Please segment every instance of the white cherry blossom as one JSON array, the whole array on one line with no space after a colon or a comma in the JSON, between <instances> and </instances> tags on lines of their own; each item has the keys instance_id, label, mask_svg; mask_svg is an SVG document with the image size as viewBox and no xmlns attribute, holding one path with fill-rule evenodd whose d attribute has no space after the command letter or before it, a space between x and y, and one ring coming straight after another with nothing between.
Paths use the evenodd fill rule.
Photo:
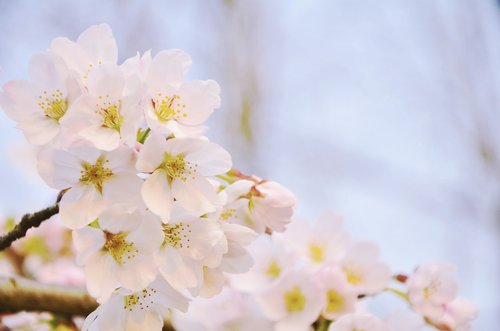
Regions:
<instances>
[{"instance_id":1,"label":"white cherry blossom","mask_svg":"<svg viewBox=\"0 0 500 331\"><path fill-rule=\"evenodd\" d=\"M119 147L122 142L132 146L135 142L137 130L144 121L142 111L139 107L140 98L139 81L135 76L127 78L117 65L103 64L90 73L87 80L87 93L83 94L74 102L68 115L63 118L62 123L98 149L110 151Z\"/></svg>"},{"instance_id":2,"label":"white cherry blossom","mask_svg":"<svg viewBox=\"0 0 500 331\"><path fill-rule=\"evenodd\" d=\"M383 290L387 285L391 278L390 270L387 265L378 261L379 255L379 251L378 246L371 242L363 241L354 244L349 250L342 262L342 268L347 280L353 287L358 294L374 294Z\"/></svg>"},{"instance_id":3,"label":"white cherry blossom","mask_svg":"<svg viewBox=\"0 0 500 331\"><path fill-rule=\"evenodd\" d=\"M290 252L285 249L285 247L268 235L262 235L250 245L249 251L255 261L252 267L248 272L242 274L231 276L231 283L233 287L241 291L248 292L258 292L264 290L278 282L294 265L295 260Z\"/></svg>"},{"instance_id":4,"label":"white cherry blossom","mask_svg":"<svg viewBox=\"0 0 500 331\"><path fill-rule=\"evenodd\" d=\"M65 62L69 68L75 71L79 74L81 83L85 85L89 74L97 67L104 64L116 64L118 55L117 45L110 27L106 24L101 24L92 26L80 34L76 42L74 42L64 37L55 38L51 43L49 51L59 55Z\"/></svg>"},{"instance_id":5,"label":"white cherry blossom","mask_svg":"<svg viewBox=\"0 0 500 331\"><path fill-rule=\"evenodd\" d=\"M155 279L158 272L158 267L154 259L154 255L159 249L163 239L161 223L158 218L150 214L138 212L130 213L121 213L114 210L101 214L98 220L99 227L87 227L73 231L73 238L77 251L77 262L85 267L85 272L88 290L91 295L97 298L100 303L105 302L116 288L121 287L134 291L138 291L144 288Z\"/></svg>"},{"instance_id":6,"label":"white cherry blossom","mask_svg":"<svg viewBox=\"0 0 500 331\"><path fill-rule=\"evenodd\" d=\"M375 316L370 314L360 313L351 314L345 315L331 324L328 331L351 331L355 330L372 331L389 331L388 327L382 320Z\"/></svg>"},{"instance_id":7,"label":"white cherry blossom","mask_svg":"<svg viewBox=\"0 0 500 331\"><path fill-rule=\"evenodd\" d=\"M152 60L146 70L145 81L147 92L144 100L146 120L150 129L166 134L173 134L177 137L190 137L202 134L206 128L199 127L220 104L220 86L213 80L202 81L198 80L190 81L184 81L184 76L191 64L190 56L178 49L159 52Z\"/></svg>"},{"instance_id":8,"label":"white cherry blossom","mask_svg":"<svg viewBox=\"0 0 500 331\"><path fill-rule=\"evenodd\" d=\"M276 322L275 327L275 331L301 331L308 330L310 326L318 317L322 307L319 290L314 283L310 281L310 277L305 271L293 271L284 276L277 284L255 297L264 315L271 320Z\"/></svg>"},{"instance_id":9,"label":"white cherry blossom","mask_svg":"<svg viewBox=\"0 0 500 331\"><path fill-rule=\"evenodd\" d=\"M291 247L295 252L305 263L309 268L317 270L325 264L338 263L345 257L348 246L350 242L350 235L343 229L342 224L343 221L341 217L330 212L326 212L312 222L308 222L304 220L294 220L288 227L286 232L281 236L283 243Z\"/></svg>"},{"instance_id":10,"label":"white cherry blossom","mask_svg":"<svg viewBox=\"0 0 500 331\"><path fill-rule=\"evenodd\" d=\"M231 159L229 154L219 146L204 139L180 138L167 139L161 135L154 133L149 136L140 151L137 163L137 169L142 172L150 173L141 190L144 201L149 209L160 216L169 218L174 199L184 208L189 211L201 213L214 212L218 200L216 189L207 178L227 171L231 166Z\"/></svg>"},{"instance_id":11,"label":"white cherry blossom","mask_svg":"<svg viewBox=\"0 0 500 331\"><path fill-rule=\"evenodd\" d=\"M81 228L95 220L107 206L118 203L125 205L125 210L131 210L140 204L140 189L143 181L137 176L134 168L135 156L130 148L123 147L111 152L104 152L88 147L76 147L67 151L47 149L40 152L38 158L38 171L47 184L53 188L60 190L69 189L63 196L59 205L59 212L62 223L72 229Z\"/></svg>"},{"instance_id":12,"label":"white cherry blossom","mask_svg":"<svg viewBox=\"0 0 500 331\"><path fill-rule=\"evenodd\" d=\"M184 296L159 277L151 285L141 291L133 292L122 290L115 292L109 300L100 306L86 318L82 331L135 331L139 330L156 331L161 331L164 324L164 319L169 313L171 309L176 309L184 312L187 311L189 300Z\"/></svg>"},{"instance_id":13,"label":"white cherry blossom","mask_svg":"<svg viewBox=\"0 0 500 331\"><path fill-rule=\"evenodd\" d=\"M323 298L323 305L322 316L330 320L335 320L346 314L355 312L357 299L357 294L348 282L344 273L340 270L338 266L330 266L322 269L316 276L321 287L321 291Z\"/></svg>"},{"instance_id":14,"label":"white cherry blossom","mask_svg":"<svg viewBox=\"0 0 500 331\"><path fill-rule=\"evenodd\" d=\"M167 223L162 224L162 229L163 239L161 247L156 257L159 265L160 272L173 287L180 290L201 288L203 281L203 267L208 266L214 268L220 265L223 254L227 252L227 242L219 223L215 220L207 218L191 217L187 217L171 220Z\"/></svg>"},{"instance_id":15,"label":"white cherry blossom","mask_svg":"<svg viewBox=\"0 0 500 331\"><path fill-rule=\"evenodd\" d=\"M35 54L31 59L29 69L30 81L17 80L6 83L0 95L0 105L9 117L15 121L31 144L44 145L55 140L60 145L67 144L71 137L71 132L65 131L61 128L61 121L65 116L77 97L82 93L74 77L66 66L63 60L53 53ZM64 131L64 135L59 134Z\"/></svg>"}]
</instances>

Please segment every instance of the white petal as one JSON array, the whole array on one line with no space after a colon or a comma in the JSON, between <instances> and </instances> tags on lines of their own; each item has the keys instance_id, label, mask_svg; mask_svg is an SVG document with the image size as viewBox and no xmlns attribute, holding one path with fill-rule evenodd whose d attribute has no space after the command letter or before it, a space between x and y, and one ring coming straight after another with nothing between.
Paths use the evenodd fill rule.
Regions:
<instances>
[{"instance_id":1,"label":"white petal","mask_svg":"<svg viewBox=\"0 0 500 331\"><path fill-rule=\"evenodd\" d=\"M107 255L94 255L87 263L85 267L85 272L87 285L87 289L91 295L97 298L98 302L102 303L108 300L108 299L117 286L115 278L113 274L113 263L112 258Z\"/></svg>"},{"instance_id":2,"label":"white petal","mask_svg":"<svg viewBox=\"0 0 500 331\"><path fill-rule=\"evenodd\" d=\"M167 142L164 136L156 133L151 133L147 139L139 154L136 166L139 171L144 172L152 172L160 165L163 160L163 156L166 149L166 144Z\"/></svg>"},{"instance_id":3,"label":"white petal","mask_svg":"<svg viewBox=\"0 0 500 331\"><path fill-rule=\"evenodd\" d=\"M220 87L214 80L202 81L195 81L184 82L179 91L180 99L179 101L186 105L185 111L187 116L179 119L180 123L188 125L198 125L204 122L216 108L220 107Z\"/></svg>"},{"instance_id":4,"label":"white petal","mask_svg":"<svg viewBox=\"0 0 500 331\"><path fill-rule=\"evenodd\" d=\"M192 62L189 56L184 51L177 49L160 51L153 59L148 72L146 79L150 88L157 89L157 87L163 86L169 84L179 84L183 81L184 77Z\"/></svg>"},{"instance_id":5,"label":"white petal","mask_svg":"<svg viewBox=\"0 0 500 331\"><path fill-rule=\"evenodd\" d=\"M115 174L104 183L103 188L103 199L108 202L118 202L126 204L131 205L137 204L137 201L140 201L141 192L141 188L143 184L143 180L133 173L122 173L124 172Z\"/></svg>"},{"instance_id":6,"label":"white petal","mask_svg":"<svg viewBox=\"0 0 500 331\"><path fill-rule=\"evenodd\" d=\"M92 255L98 252L103 246L105 242L105 238L104 233L100 230L95 228L89 227L85 227L78 230L74 230L72 233L73 242L75 246L77 252L76 261L78 265L82 265L86 263L87 259Z\"/></svg>"},{"instance_id":7,"label":"white petal","mask_svg":"<svg viewBox=\"0 0 500 331\"><path fill-rule=\"evenodd\" d=\"M169 218L173 202L173 198L171 189L169 184L165 175L162 171L155 171L146 179L142 187L141 192L144 201L147 207L154 213L162 217Z\"/></svg>"},{"instance_id":8,"label":"white petal","mask_svg":"<svg viewBox=\"0 0 500 331\"><path fill-rule=\"evenodd\" d=\"M212 185L206 178L195 175L194 179L188 177L186 181L184 181L177 179L172 180L172 193L175 198L183 207L189 211L196 211L208 213L215 211L215 204L217 200L217 196L215 188Z\"/></svg>"},{"instance_id":9,"label":"white petal","mask_svg":"<svg viewBox=\"0 0 500 331\"><path fill-rule=\"evenodd\" d=\"M39 152L37 165L38 171L43 180L51 187L57 189L65 189L72 186L77 182L81 175L80 171L81 169L81 162L78 157L65 151L59 150L45 149Z\"/></svg>"},{"instance_id":10,"label":"white petal","mask_svg":"<svg viewBox=\"0 0 500 331\"><path fill-rule=\"evenodd\" d=\"M193 260L189 257L183 254L180 250L169 247L166 247L159 255L160 272L169 283L175 288L180 290L200 286L202 279L202 268L201 263Z\"/></svg>"},{"instance_id":11,"label":"white petal","mask_svg":"<svg viewBox=\"0 0 500 331\"><path fill-rule=\"evenodd\" d=\"M100 125L94 125L86 128L80 131L79 135L93 144L97 148L106 151L111 151L119 147L120 141L120 136L119 132L113 129L104 127Z\"/></svg>"},{"instance_id":12,"label":"white petal","mask_svg":"<svg viewBox=\"0 0 500 331\"><path fill-rule=\"evenodd\" d=\"M78 36L77 42L87 53L90 58L97 63L101 62L104 63L108 62L112 63L116 63L118 55L117 47L111 28L106 24L102 24L96 25L90 27Z\"/></svg>"},{"instance_id":13,"label":"white petal","mask_svg":"<svg viewBox=\"0 0 500 331\"><path fill-rule=\"evenodd\" d=\"M104 209L104 205L98 192L94 188L89 186L84 187L77 185L64 194L59 205L59 212L60 218L64 225L72 229L78 229L83 227L95 220Z\"/></svg>"}]
</instances>

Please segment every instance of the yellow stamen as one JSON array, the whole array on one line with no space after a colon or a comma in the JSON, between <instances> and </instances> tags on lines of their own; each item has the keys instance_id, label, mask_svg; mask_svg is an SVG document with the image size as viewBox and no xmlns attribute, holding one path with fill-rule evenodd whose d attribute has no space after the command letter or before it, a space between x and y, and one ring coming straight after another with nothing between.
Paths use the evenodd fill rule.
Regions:
<instances>
[{"instance_id":1,"label":"yellow stamen","mask_svg":"<svg viewBox=\"0 0 500 331\"><path fill-rule=\"evenodd\" d=\"M288 312L299 312L303 310L305 306L306 302L306 299L301 290L299 287L295 287L295 288L287 292L285 292L284 297L286 308Z\"/></svg>"},{"instance_id":2,"label":"yellow stamen","mask_svg":"<svg viewBox=\"0 0 500 331\"><path fill-rule=\"evenodd\" d=\"M87 162L83 161L81 165L82 165L81 176L79 182L85 185L93 185L98 192L102 194L103 187L103 183L110 178L113 174L112 170L103 165L109 160L105 160L102 156L97 159L95 164L90 164Z\"/></svg>"}]
</instances>

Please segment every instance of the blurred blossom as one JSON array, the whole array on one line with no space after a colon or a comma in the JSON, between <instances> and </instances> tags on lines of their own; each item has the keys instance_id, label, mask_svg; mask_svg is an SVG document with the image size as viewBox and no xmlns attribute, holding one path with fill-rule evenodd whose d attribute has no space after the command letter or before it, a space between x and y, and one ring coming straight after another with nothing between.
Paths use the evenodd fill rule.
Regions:
<instances>
[{"instance_id":1,"label":"blurred blossom","mask_svg":"<svg viewBox=\"0 0 500 331\"><path fill-rule=\"evenodd\" d=\"M500 115L500 25L499 6L495 0L474 1L328 0L314 2L288 1L209 1L203 2L95 0L84 2L53 0L46 2L0 0L0 48L7 51L0 53L0 85L12 79L27 78L27 65L31 54L45 50L52 37L63 36L73 39L89 25L108 22L114 31L120 51L119 62L138 51L182 48L192 55L195 65L190 73L191 78L212 77L220 84L222 105L210 121L210 138L219 142L233 155L237 168L272 178L290 188L300 200L299 214L310 215L327 206L341 210L349 221L343 225L358 237L365 237L380 244L384 260L398 270L411 270L417 265L430 259L454 261L463 292L483 309L472 329L485 330L500 323L500 299L491 293L499 293L500 251ZM0 214L16 216L53 204L56 192L32 177L34 160L18 142L24 139L13 123L0 112L1 156ZM44 251L59 251L64 245L56 239L43 243L27 238L14 247L38 250L38 263L50 265L39 274L44 280L50 268L63 268L43 260ZM79 277L70 273L61 280L72 282ZM42 235L57 238L57 230L48 230Z\"/></svg>"}]
</instances>

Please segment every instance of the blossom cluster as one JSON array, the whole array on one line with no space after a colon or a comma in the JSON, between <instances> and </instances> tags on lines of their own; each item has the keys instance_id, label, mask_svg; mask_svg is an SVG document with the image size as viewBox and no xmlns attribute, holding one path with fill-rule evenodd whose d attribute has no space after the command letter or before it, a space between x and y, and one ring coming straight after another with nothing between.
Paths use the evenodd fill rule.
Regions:
<instances>
[{"instance_id":1,"label":"blossom cluster","mask_svg":"<svg viewBox=\"0 0 500 331\"><path fill-rule=\"evenodd\" d=\"M215 81L188 80L186 76L191 64L191 58L181 50L160 51L153 57L150 51L132 57L119 64L115 39L108 25L90 26L75 42L65 38L55 38L46 52L32 56L29 67L29 80L8 81L0 95L0 105L9 117L15 121L30 143L39 147L37 170L48 186L63 192L59 205L59 216L62 224L71 230L78 265L84 268L87 291L100 303L99 308L88 316L83 326L83 330L160 330L171 309L186 311L192 297L212 297L222 290L226 274L244 273L252 267L252 257L246 248L264 231L282 231L291 219L296 201L292 193L282 186L272 181L245 176L232 169L232 161L228 152L205 137L204 121L220 106L220 88Z\"/></svg>"},{"instance_id":2,"label":"blossom cluster","mask_svg":"<svg viewBox=\"0 0 500 331\"><path fill-rule=\"evenodd\" d=\"M342 216L327 212L312 222L292 218L297 200L290 191L274 181L246 175L234 169L229 152L206 138L204 122L220 105L220 88L215 81L187 80L191 60L187 54L178 49L136 55L118 64L117 47L109 25L90 26L75 42L65 38L55 38L46 52L32 56L29 68L30 80L8 81L0 95L0 107L15 121L30 143L38 147L38 173L49 186L60 191L59 220L71 233L73 247L59 241L64 236L55 228L44 232L50 252L69 257L75 255L77 265L83 268L84 278L75 267L68 270L66 262L32 263L40 271L35 278L45 282L55 273L61 276L58 282L68 284L85 283L87 290L101 305L83 321L82 329L91 331L160 330L168 318L178 331L200 330L353 331L418 331L430 326L443 331L467 331L478 310L472 303L458 296L454 265L444 263L422 264L409 275L393 274L388 266L379 260L379 249L373 242L354 241L344 227ZM411 313L379 317L369 310L370 299L387 291L403 299Z\"/></svg>"},{"instance_id":3,"label":"blossom cluster","mask_svg":"<svg viewBox=\"0 0 500 331\"><path fill-rule=\"evenodd\" d=\"M258 238L249 248L255 262L249 272L239 275L231 275L222 294L211 301L200 299L195 300L187 314L175 313L173 321L178 331L199 330L207 331L224 330L253 330L251 325L259 325L259 330L292 331L322 330L335 331L363 330L368 331L418 331L430 327L445 331L470 331L470 321L476 317L477 309L474 304L457 296L457 282L454 276L454 266L446 263L430 263L421 265L409 275L392 275L388 266L379 260L379 249L374 243L366 241L353 241L342 225L342 216L327 212L313 222L294 220L283 233L276 233ZM376 295L389 292L402 298L409 309L405 312L397 311L382 319L369 310L370 302Z\"/></svg>"}]
</instances>

